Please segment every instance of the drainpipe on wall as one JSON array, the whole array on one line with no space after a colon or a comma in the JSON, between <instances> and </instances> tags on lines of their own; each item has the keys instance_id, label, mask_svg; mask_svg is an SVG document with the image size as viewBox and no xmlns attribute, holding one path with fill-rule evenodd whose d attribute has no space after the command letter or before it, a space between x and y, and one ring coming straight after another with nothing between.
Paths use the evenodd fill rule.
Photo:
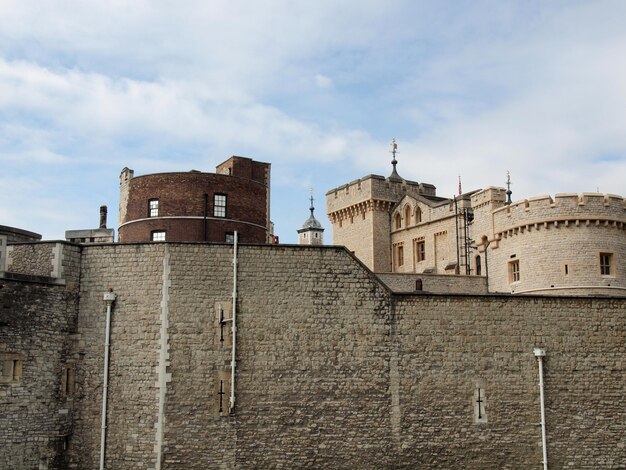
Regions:
<instances>
[{"instance_id":1,"label":"drainpipe on wall","mask_svg":"<svg viewBox=\"0 0 626 470\"><path fill-rule=\"evenodd\" d=\"M541 416L542 444L543 469L548 470L547 449L546 434L545 415L544 394L543 371L543 358L545 355L545 350L540 348L534 348L533 352L537 359L538 360L539 374L540 402Z\"/></svg>"},{"instance_id":2,"label":"drainpipe on wall","mask_svg":"<svg viewBox=\"0 0 626 470\"><path fill-rule=\"evenodd\" d=\"M235 358L236 354L236 314L237 292L237 282L238 252L237 254L238 246L238 232L235 230L233 240L233 280L232 303L232 323L231 327L232 331L231 371L231 391L229 407L229 413L233 413L235 405L235 374L236 362Z\"/></svg>"},{"instance_id":3,"label":"drainpipe on wall","mask_svg":"<svg viewBox=\"0 0 626 470\"><path fill-rule=\"evenodd\" d=\"M203 238L205 242L208 241L207 232L207 226L208 198L208 194L204 192L203 198L204 202L203 219Z\"/></svg>"},{"instance_id":4,"label":"drainpipe on wall","mask_svg":"<svg viewBox=\"0 0 626 470\"><path fill-rule=\"evenodd\" d=\"M100 470L104 470L105 453L106 443L107 411L108 383L109 360L110 329L112 306L116 298L116 294L112 292L112 289L108 289L110 290L104 294L103 300L107 303L107 307L105 333L104 360L103 387L102 407L101 426L100 464Z\"/></svg>"}]
</instances>

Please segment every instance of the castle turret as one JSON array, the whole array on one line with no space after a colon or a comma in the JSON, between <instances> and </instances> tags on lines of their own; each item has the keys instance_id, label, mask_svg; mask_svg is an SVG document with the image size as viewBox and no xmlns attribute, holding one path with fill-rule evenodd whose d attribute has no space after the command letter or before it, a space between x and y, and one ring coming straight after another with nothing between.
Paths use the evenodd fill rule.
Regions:
<instances>
[{"instance_id":1,"label":"castle turret","mask_svg":"<svg viewBox=\"0 0 626 470\"><path fill-rule=\"evenodd\" d=\"M324 229L314 215L313 196L311 195L310 201L311 201L309 218L305 221L301 229L298 230L299 238L299 244L304 245L323 245L323 235Z\"/></svg>"}]
</instances>

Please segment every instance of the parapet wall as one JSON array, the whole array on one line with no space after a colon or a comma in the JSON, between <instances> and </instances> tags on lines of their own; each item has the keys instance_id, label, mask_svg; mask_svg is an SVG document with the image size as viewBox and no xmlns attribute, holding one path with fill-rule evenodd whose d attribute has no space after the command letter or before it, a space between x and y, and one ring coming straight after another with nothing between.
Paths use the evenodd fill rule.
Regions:
<instances>
[{"instance_id":1,"label":"parapet wall","mask_svg":"<svg viewBox=\"0 0 626 470\"><path fill-rule=\"evenodd\" d=\"M420 194L435 195L435 188L431 185L420 184L412 181L398 181L390 180L378 175L370 175L326 192L327 212L330 216L336 212L370 200L383 201L393 203L397 202L406 194L411 194L416 195Z\"/></svg>"},{"instance_id":2,"label":"parapet wall","mask_svg":"<svg viewBox=\"0 0 626 470\"><path fill-rule=\"evenodd\" d=\"M6 277L10 274L15 274L25 276L30 276L34 281L38 278L47 278L42 280L64 284L71 288L78 285L80 273L80 247L74 244L65 242L50 241L48 242L20 243L11 244L6 247L6 252L3 271L0 275Z\"/></svg>"},{"instance_id":3,"label":"parapet wall","mask_svg":"<svg viewBox=\"0 0 626 470\"><path fill-rule=\"evenodd\" d=\"M537 224L547 222L584 221L589 220L612 224L623 224L626 220L626 202L623 197L615 195L594 193L585 193L581 194L558 194L553 198L549 196L541 196L516 202L504 207L495 210L493 214L494 231L497 233L506 230L530 224Z\"/></svg>"},{"instance_id":4,"label":"parapet wall","mask_svg":"<svg viewBox=\"0 0 626 470\"><path fill-rule=\"evenodd\" d=\"M482 276L442 275L424 273L418 274L380 273L376 273L377 277L395 293L415 293L419 291L426 293L457 294L488 294L486 277Z\"/></svg>"}]
</instances>

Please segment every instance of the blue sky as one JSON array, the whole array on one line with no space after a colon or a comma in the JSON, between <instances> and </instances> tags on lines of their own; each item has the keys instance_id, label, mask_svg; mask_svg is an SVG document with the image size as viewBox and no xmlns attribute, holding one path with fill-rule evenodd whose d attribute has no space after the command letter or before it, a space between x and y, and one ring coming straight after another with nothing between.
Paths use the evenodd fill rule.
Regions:
<instances>
[{"instance_id":1,"label":"blue sky","mask_svg":"<svg viewBox=\"0 0 626 470\"><path fill-rule=\"evenodd\" d=\"M620 1L330 1L158 1L126 0L92 1L0 0L0 223L42 233L46 239L63 239L64 230L97 227L99 205L109 205L109 226L117 228L118 177L125 165L139 174L197 169L207 171L234 154L272 163L272 218L282 242L295 243L297 230L308 216L309 187L314 189L316 212L331 242L330 225L325 215L325 191L368 174L390 174L390 139L398 139L398 171L404 178L437 185L439 196L454 196L460 174L464 190L504 185L507 169L512 174L514 199L566 192L601 192L625 195L626 157L626 2Z\"/></svg>"}]
</instances>

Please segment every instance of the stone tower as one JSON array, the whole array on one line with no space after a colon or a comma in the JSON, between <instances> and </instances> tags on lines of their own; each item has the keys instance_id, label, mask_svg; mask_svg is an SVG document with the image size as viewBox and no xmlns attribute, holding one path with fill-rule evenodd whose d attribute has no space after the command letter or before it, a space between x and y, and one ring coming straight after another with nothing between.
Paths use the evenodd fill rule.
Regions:
<instances>
[{"instance_id":1,"label":"stone tower","mask_svg":"<svg viewBox=\"0 0 626 470\"><path fill-rule=\"evenodd\" d=\"M397 162L396 158L397 146L394 138L391 152L393 156L391 175L387 178L377 175L369 175L345 185L332 189L326 193L327 214L333 226L333 244L346 246L352 252L370 269L376 272L392 272L391 221L391 214L400 200L407 195L415 197L419 196L437 202L444 200L436 196L436 187L430 184L406 180L399 175L396 168Z\"/></svg>"},{"instance_id":2,"label":"stone tower","mask_svg":"<svg viewBox=\"0 0 626 470\"><path fill-rule=\"evenodd\" d=\"M304 223L301 229L298 230L299 242L300 245L323 245L323 235L324 229L314 215L313 197L311 194L310 200L311 204L309 209L310 211L310 216Z\"/></svg>"}]
</instances>

